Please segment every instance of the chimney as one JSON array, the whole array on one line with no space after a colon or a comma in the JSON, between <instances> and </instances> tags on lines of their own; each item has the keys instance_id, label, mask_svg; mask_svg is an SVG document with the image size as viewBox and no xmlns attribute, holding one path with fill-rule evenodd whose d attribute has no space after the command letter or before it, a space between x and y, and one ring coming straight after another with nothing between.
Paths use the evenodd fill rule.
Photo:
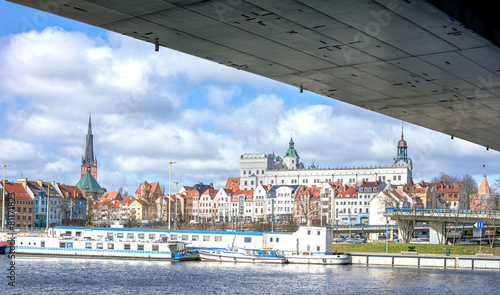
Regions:
<instances>
[{"instance_id":1,"label":"chimney","mask_svg":"<svg viewBox=\"0 0 500 295\"><path fill-rule=\"evenodd\" d=\"M17 183L22 184L22 185L26 190L27 186L27 178L18 178L17 181Z\"/></svg>"}]
</instances>

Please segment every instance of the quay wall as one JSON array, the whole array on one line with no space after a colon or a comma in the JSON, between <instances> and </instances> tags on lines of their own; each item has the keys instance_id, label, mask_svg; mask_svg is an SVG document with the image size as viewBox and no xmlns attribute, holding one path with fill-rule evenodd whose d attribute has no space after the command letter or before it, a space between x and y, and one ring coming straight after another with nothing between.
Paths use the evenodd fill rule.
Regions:
<instances>
[{"instance_id":1,"label":"quay wall","mask_svg":"<svg viewBox=\"0 0 500 295\"><path fill-rule=\"evenodd\" d=\"M463 268L474 269L495 269L500 270L500 257L478 257L470 255L458 256L435 256L427 254L407 254L409 255L392 253L351 253L351 264L370 265L405 266L424 267L454 268L457 269Z\"/></svg>"}]
</instances>

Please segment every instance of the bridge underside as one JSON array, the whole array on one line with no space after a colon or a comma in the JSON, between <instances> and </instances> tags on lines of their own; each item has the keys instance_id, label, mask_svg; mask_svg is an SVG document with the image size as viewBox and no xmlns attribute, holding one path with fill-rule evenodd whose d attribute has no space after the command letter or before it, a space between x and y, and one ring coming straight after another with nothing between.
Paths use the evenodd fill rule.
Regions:
<instances>
[{"instance_id":1,"label":"bridge underside","mask_svg":"<svg viewBox=\"0 0 500 295\"><path fill-rule=\"evenodd\" d=\"M94 0L42 1L12 0L18 3L96 26L154 44L170 48L278 81L441 132L500 151L500 98L500 52L498 48L498 29L485 15L472 10L480 4L464 1L430 1L493 41L492 43L425 1L367 0L352 1L250 0L209 1L203 0L180 1L176 0Z\"/></svg>"}]
</instances>

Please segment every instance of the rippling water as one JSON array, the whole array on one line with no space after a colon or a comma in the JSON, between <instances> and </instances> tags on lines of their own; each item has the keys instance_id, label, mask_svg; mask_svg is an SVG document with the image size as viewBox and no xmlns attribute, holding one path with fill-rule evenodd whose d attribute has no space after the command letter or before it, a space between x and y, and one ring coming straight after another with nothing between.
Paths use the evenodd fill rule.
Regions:
<instances>
[{"instance_id":1,"label":"rippling water","mask_svg":"<svg viewBox=\"0 0 500 295\"><path fill-rule=\"evenodd\" d=\"M9 260L1 256L0 261L1 288L9 294L191 294L374 294L498 294L499 270L468 270L363 266L329 266L242 264L207 262L187 262L177 263L157 261L113 260L54 258L16 258L16 287L12 288L8 286L6 277Z\"/></svg>"}]
</instances>

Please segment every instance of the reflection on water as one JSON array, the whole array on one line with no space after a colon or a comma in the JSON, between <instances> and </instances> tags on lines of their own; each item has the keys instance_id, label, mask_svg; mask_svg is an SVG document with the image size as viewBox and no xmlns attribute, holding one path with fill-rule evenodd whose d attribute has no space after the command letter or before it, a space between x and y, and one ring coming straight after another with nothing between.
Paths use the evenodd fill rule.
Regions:
<instances>
[{"instance_id":1,"label":"reflection on water","mask_svg":"<svg viewBox=\"0 0 500 295\"><path fill-rule=\"evenodd\" d=\"M500 271L496 270L468 270L364 266L345 266L258 264L242 264L207 262L188 262L176 263L160 261L116 260L46 258L16 258L16 284L14 294L137 294L298 294L304 293L325 294L371 294L375 293L390 294L496 294ZM3 289L7 288L6 274L9 260L0 256L0 281Z\"/></svg>"}]
</instances>

